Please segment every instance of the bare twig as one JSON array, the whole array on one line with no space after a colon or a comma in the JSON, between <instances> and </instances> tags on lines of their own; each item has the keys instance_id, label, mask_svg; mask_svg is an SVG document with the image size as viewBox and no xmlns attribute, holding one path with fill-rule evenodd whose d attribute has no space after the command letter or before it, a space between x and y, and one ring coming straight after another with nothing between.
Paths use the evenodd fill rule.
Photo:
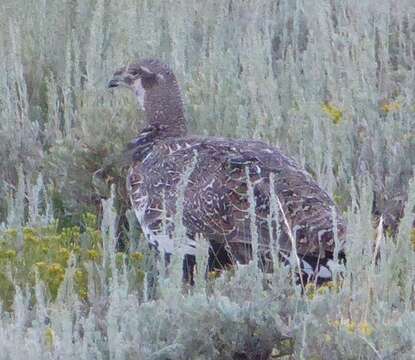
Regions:
<instances>
[{"instance_id":1,"label":"bare twig","mask_svg":"<svg viewBox=\"0 0 415 360\"><path fill-rule=\"evenodd\" d=\"M291 250L295 259L296 260L299 271L300 280L303 290L305 290L305 288L301 270L301 265L300 260L297 253L296 242L296 240L293 235L286 216L283 209L282 205L277 194L275 194L275 197L282 215L284 222L285 225L287 229L287 233L289 237L291 242L292 248Z\"/></svg>"}]
</instances>

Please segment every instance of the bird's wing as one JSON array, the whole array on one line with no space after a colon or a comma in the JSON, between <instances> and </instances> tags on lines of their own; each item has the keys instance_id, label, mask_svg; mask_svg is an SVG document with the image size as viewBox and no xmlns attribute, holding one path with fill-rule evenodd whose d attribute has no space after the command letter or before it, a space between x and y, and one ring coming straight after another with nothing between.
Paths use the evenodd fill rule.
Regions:
<instances>
[{"instance_id":1,"label":"bird's wing","mask_svg":"<svg viewBox=\"0 0 415 360\"><path fill-rule=\"evenodd\" d=\"M268 245L272 234L277 232L277 225L272 223L278 217L282 234L291 233L296 240L298 253L304 255L313 255L325 257L325 252L332 252L334 248L333 216L336 212L335 206L326 192L321 189L314 180L291 159L280 153L278 149L269 146L261 142L248 141L209 140L196 147L198 159L187 190L188 205L184 214L185 225L196 233L199 232L209 237L226 239L231 242L251 243L253 234L252 226L256 227L260 245ZM281 248L289 249L292 243L287 236L280 236ZM335 215L338 229L343 230L344 224L340 216ZM251 219L251 214L255 214L253 223ZM254 198L254 204L249 203ZM280 213L275 215L275 209Z\"/></svg>"},{"instance_id":2,"label":"bird's wing","mask_svg":"<svg viewBox=\"0 0 415 360\"><path fill-rule=\"evenodd\" d=\"M175 139L170 142L162 142L153 147L150 155L140 162L130 176L132 201L138 209L144 198L147 202L146 209L141 215L140 224L156 232L160 228L164 211L171 231L177 222L177 211L180 194L180 184L186 172L188 172L181 205L182 219L188 237L194 239L199 234L212 243L225 243L230 245L232 254L239 260L247 255L246 247L251 245L253 236L257 236L260 250L269 249L270 242L274 239L278 241L280 249L290 253L292 245L289 233L295 238L297 253L303 257L326 258L326 253L334 251L333 213L337 218L337 228L342 231L344 225L328 195L318 186L314 180L291 159L283 155L278 149L257 141L232 141L211 138L199 139L186 138L182 140ZM134 183L140 184L137 188Z\"/></svg>"}]
</instances>

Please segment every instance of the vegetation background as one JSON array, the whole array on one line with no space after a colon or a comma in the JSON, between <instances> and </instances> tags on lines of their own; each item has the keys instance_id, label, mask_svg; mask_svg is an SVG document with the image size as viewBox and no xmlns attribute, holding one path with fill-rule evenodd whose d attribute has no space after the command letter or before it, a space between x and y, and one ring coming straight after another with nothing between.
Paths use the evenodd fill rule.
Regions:
<instances>
[{"instance_id":1,"label":"vegetation background","mask_svg":"<svg viewBox=\"0 0 415 360\"><path fill-rule=\"evenodd\" d=\"M414 282L415 276L413 213L415 202L415 185L411 181L415 159L415 3L411 0L245 0L178 0L172 1L110 0L3 0L0 6L0 296L3 306L0 318L0 345L4 359L133 359L266 359L270 354L301 359L412 359L415 342ZM124 185L125 165L121 160L122 148L145 123L129 93L114 95L105 87L115 68L143 57L157 57L172 65L182 87L189 125L194 133L260 139L278 146L302 164L342 208L349 222L347 265L342 279L320 289L306 288L306 297L281 267L263 289L261 273L251 267L205 282L202 271L191 295L180 292L180 259L174 260L170 278L160 275L158 288L151 287L155 265L126 202ZM379 246L380 261L374 262L374 242ZM201 244L199 263L205 262L206 250ZM384 231L377 225L382 214Z\"/></svg>"}]
</instances>

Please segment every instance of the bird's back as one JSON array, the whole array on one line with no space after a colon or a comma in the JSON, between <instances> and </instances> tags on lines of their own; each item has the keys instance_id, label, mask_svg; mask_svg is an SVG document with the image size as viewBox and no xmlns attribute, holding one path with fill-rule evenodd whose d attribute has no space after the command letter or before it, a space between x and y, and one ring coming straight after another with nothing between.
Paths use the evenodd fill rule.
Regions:
<instances>
[{"instance_id":1,"label":"bird's back","mask_svg":"<svg viewBox=\"0 0 415 360\"><path fill-rule=\"evenodd\" d=\"M158 243L164 243L168 237L174 238L175 224L179 220L178 213L182 213L182 220L190 247L194 246L194 241L199 235L213 243L226 246L232 259L245 263L250 259L253 236L257 238L261 257L270 259L270 245L276 242L280 250L289 255L292 244L289 233L295 238L298 255L324 259L334 251L334 232L337 227L340 241L345 228L345 224L327 193L321 189L311 177L290 158L284 155L276 148L259 141L243 140L230 140L218 138L185 137L177 139L171 138L155 141L150 152L142 159L136 161L130 172L129 178L131 201L148 238L155 233L161 234Z\"/></svg>"}]
</instances>

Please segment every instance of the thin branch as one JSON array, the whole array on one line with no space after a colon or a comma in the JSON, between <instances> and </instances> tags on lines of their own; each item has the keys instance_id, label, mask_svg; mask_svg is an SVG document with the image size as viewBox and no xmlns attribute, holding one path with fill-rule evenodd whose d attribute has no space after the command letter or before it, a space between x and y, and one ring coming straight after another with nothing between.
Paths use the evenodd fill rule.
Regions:
<instances>
[{"instance_id":1,"label":"thin branch","mask_svg":"<svg viewBox=\"0 0 415 360\"><path fill-rule=\"evenodd\" d=\"M377 357L378 359L383 360L383 358L379 352L374 346L374 345L367 340L367 339L360 335L358 337L364 341L373 351Z\"/></svg>"},{"instance_id":2,"label":"thin branch","mask_svg":"<svg viewBox=\"0 0 415 360\"><path fill-rule=\"evenodd\" d=\"M282 205L277 194L275 194L275 196L284 221L284 223L288 231L287 232L291 242L292 248L292 252L296 260L298 266L299 272L300 280L303 290L305 290L304 282L303 280L300 260L297 253L296 240L293 235L286 216L283 209Z\"/></svg>"}]
</instances>

